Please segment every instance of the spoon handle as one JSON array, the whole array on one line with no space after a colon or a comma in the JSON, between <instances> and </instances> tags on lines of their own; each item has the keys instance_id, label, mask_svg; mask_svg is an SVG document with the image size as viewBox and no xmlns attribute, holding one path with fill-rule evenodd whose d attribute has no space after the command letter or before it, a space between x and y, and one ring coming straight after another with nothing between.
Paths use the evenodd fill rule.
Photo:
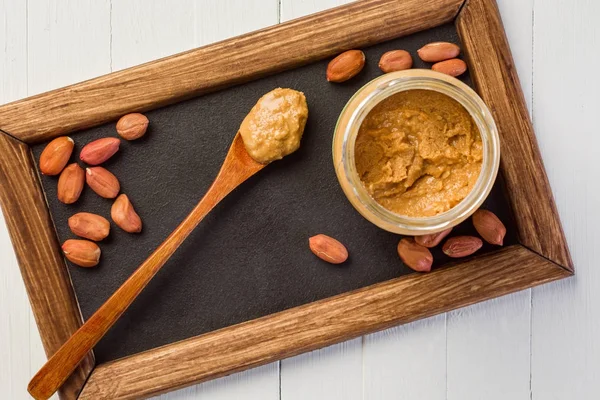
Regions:
<instances>
[{"instance_id":1,"label":"spoon handle","mask_svg":"<svg viewBox=\"0 0 600 400\"><path fill-rule=\"evenodd\" d=\"M251 159L243 146L239 133L235 138L221 169L215 180L202 199L191 212L169 236L138 268L119 288L62 346L45 364L29 382L28 391L35 399L44 400L52 396L60 387L84 357L100 340L125 311L182 243L212 209L235 188L265 166Z\"/></svg>"}]
</instances>

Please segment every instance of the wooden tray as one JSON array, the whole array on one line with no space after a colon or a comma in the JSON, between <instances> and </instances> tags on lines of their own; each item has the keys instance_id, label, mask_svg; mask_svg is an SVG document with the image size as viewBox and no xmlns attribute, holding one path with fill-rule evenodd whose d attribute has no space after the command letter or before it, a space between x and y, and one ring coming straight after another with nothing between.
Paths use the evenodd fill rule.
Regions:
<instances>
[{"instance_id":1,"label":"wooden tray","mask_svg":"<svg viewBox=\"0 0 600 400\"><path fill-rule=\"evenodd\" d=\"M46 352L49 356L81 325L82 317L93 311L94 302L84 296L78 269L68 268L60 252L59 239L63 239L64 219L52 204L51 185L38 176L35 161L43 143L56 136L82 130L73 137L78 142L107 131L107 123L130 111L150 111L152 122L193 105L185 100L253 80L275 74L292 69L281 81L293 87L294 70L352 48L370 46L403 37L454 21L475 86L494 114L501 136L503 174L508 197L500 196L498 207L503 210L505 199L514 217L512 245L459 263L446 265L427 275L408 274L369 285L370 279L362 279L367 286L331 297L320 293L319 300L255 318L252 313L241 320L247 321L173 343L139 353L129 349L130 356L109 362L103 349L97 348L100 362L97 366L91 353L61 390L61 397L89 399L145 397L301 353L387 327L411 321L571 275L572 266L495 3L490 0L395 1L391 0L369 0L352 4L195 50L0 107L0 198ZM434 40L443 27L422 33ZM322 71L323 67L313 63L307 67ZM153 230L155 241L163 240ZM150 135L148 143L158 139ZM251 90L249 85L236 87Z\"/></svg>"}]
</instances>

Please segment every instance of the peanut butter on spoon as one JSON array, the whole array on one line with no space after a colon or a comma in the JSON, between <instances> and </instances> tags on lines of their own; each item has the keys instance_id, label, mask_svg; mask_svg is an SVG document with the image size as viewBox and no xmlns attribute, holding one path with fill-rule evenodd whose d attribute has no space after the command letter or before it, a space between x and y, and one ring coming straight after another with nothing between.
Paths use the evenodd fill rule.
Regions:
<instances>
[{"instance_id":1,"label":"peanut butter on spoon","mask_svg":"<svg viewBox=\"0 0 600 400\"><path fill-rule=\"evenodd\" d=\"M308 116L308 109L306 99L303 93L295 90L284 88L277 88L267 93L261 97L242 122L239 131L247 151L254 160L260 163L266 164L279 159L299 149L301 139Z\"/></svg>"},{"instance_id":2,"label":"peanut butter on spoon","mask_svg":"<svg viewBox=\"0 0 600 400\"><path fill-rule=\"evenodd\" d=\"M298 149L308 114L306 99L302 93L289 89L278 88L264 95L252 109L241 125L239 132L235 136L229 151L215 180L204 196L191 212L169 236L138 268L132 275L54 354L32 379L28 386L28 391L36 400L47 399L62 385L89 351L94 347L131 304L182 243L210 211L233 190L274 160L280 159Z\"/></svg>"}]
</instances>

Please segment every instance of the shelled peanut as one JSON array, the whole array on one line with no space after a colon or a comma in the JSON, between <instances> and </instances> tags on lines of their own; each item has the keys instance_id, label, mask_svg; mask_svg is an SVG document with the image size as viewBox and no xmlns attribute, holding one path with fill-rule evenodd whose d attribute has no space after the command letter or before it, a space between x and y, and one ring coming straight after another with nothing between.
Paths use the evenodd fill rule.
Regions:
<instances>
[{"instance_id":1,"label":"shelled peanut","mask_svg":"<svg viewBox=\"0 0 600 400\"><path fill-rule=\"evenodd\" d=\"M499 218L493 213L487 210L481 209L475 212L472 217L474 227L483 239L490 244L502 246L504 238L506 234L506 228Z\"/></svg>"},{"instance_id":2,"label":"shelled peanut","mask_svg":"<svg viewBox=\"0 0 600 400\"><path fill-rule=\"evenodd\" d=\"M60 174L65 167L67 165L73 151L74 145L74 141L69 137L64 136L53 139L44 149L40 157L39 164L42 174L52 176Z\"/></svg>"},{"instance_id":3,"label":"shelled peanut","mask_svg":"<svg viewBox=\"0 0 600 400\"><path fill-rule=\"evenodd\" d=\"M459 76L466 72L467 68L466 64L463 60L459 59L451 59L436 63L432 66L432 70L449 75L455 77Z\"/></svg>"},{"instance_id":4,"label":"shelled peanut","mask_svg":"<svg viewBox=\"0 0 600 400\"><path fill-rule=\"evenodd\" d=\"M477 251L482 247L483 243L481 239L473 236L457 236L449 239L445 242L442 248L443 252L448 256L454 258L459 258L468 256L473 254Z\"/></svg>"},{"instance_id":5,"label":"shelled peanut","mask_svg":"<svg viewBox=\"0 0 600 400\"><path fill-rule=\"evenodd\" d=\"M398 245L398 253L403 262L412 269L416 271L423 272L429 271L434 260L428 248L433 248L441 244L444 239L452 233L452 227L437 233L420 236L413 238L405 238L401 239ZM475 212L472 217L473 224L476 230L485 241L491 244L502 246L506 230L505 226L495 214L488 210L480 209ZM442 246L442 250L448 257L457 258L466 257L475 253L483 246L483 242L480 238L473 236L463 236L449 237Z\"/></svg>"},{"instance_id":6,"label":"shelled peanut","mask_svg":"<svg viewBox=\"0 0 600 400\"><path fill-rule=\"evenodd\" d=\"M111 199L117 197L120 190L120 184L116 176L106 169L98 166L96 167L86 168L86 182L88 185L95 193L104 198Z\"/></svg>"},{"instance_id":7,"label":"shelled peanut","mask_svg":"<svg viewBox=\"0 0 600 400\"><path fill-rule=\"evenodd\" d=\"M60 201L65 204L73 204L78 200L82 192L84 186L85 174L82 168L76 163L72 163L61 172L58 182L57 189L57 196Z\"/></svg>"},{"instance_id":8,"label":"shelled peanut","mask_svg":"<svg viewBox=\"0 0 600 400\"><path fill-rule=\"evenodd\" d=\"M386 73L404 70L409 69L413 66L413 61L412 57L408 51L404 50L393 50L385 53L381 56L380 60L378 65L382 72Z\"/></svg>"},{"instance_id":9,"label":"shelled peanut","mask_svg":"<svg viewBox=\"0 0 600 400\"><path fill-rule=\"evenodd\" d=\"M65 241L62 247L63 253L68 260L79 266L88 268L98 265L101 254L101 250L97 244L88 240L70 239Z\"/></svg>"},{"instance_id":10,"label":"shelled peanut","mask_svg":"<svg viewBox=\"0 0 600 400\"><path fill-rule=\"evenodd\" d=\"M467 66L465 62L457 57L460 55L460 47L454 43L444 42L433 42L421 47L417 52L422 61L433 63L432 70L455 77L459 76L466 72Z\"/></svg>"},{"instance_id":11,"label":"shelled peanut","mask_svg":"<svg viewBox=\"0 0 600 400\"><path fill-rule=\"evenodd\" d=\"M451 227L440 232L414 237L405 237L400 240L397 246L397 251L400 258L405 265L418 272L429 272L434 262L433 254L429 250L439 245L453 232ZM348 251L342 243L335 239L326 235L320 234L309 238L309 248L316 256L329 263L338 264L345 262L348 257ZM502 246L506 231L505 226L495 214L488 210L480 209L473 214L473 223L478 233L489 243ZM483 245L483 241L479 237L462 235L448 238L442 246L443 253L452 258L460 258L472 255L478 251Z\"/></svg>"},{"instance_id":12,"label":"shelled peanut","mask_svg":"<svg viewBox=\"0 0 600 400\"><path fill-rule=\"evenodd\" d=\"M142 223L141 219L134 209L127 195L121 194L114 202L111 209L111 216L114 222L123 230L130 233L139 233L142 229Z\"/></svg>"},{"instance_id":13,"label":"shelled peanut","mask_svg":"<svg viewBox=\"0 0 600 400\"><path fill-rule=\"evenodd\" d=\"M365 54L360 50L349 50L342 53L329 62L325 76L329 82L345 82L360 73L365 64Z\"/></svg>"},{"instance_id":14,"label":"shelled peanut","mask_svg":"<svg viewBox=\"0 0 600 400\"><path fill-rule=\"evenodd\" d=\"M433 263L433 256L428 248L419 244L412 238L404 238L399 241L397 248L398 255L405 264L412 269L419 272L426 272L430 271Z\"/></svg>"},{"instance_id":15,"label":"shelled peanut","mask_svg":"<svg viewBox=\"0 0 600 400\"><path fill-rule=\"evenodd\" d=\"M80 237L94 241L100 241L106 238L110 232L110 224L108 220L101 216L91 213L82 212L75 214L68 219L68 224L72 233Z\"/></svg>"},{"instance_id":16,"label":"shelled peanut","mask_svg":"<svg viewBox=\"0 0 600 400\"><path fill-rule=\"evenodd\" d=\"M444 42L433 42L421 47L417 52L422 61L434 63L458 57L460 53L460 47L454 43Z\"/></svg>"},{"instance_id":17,"label":"shelled peanut","mask_svg":"<svg viewBox=\"0 0 600 400\"><path fill-rule=\"evenodd\" d=\"M84 169L76 162L69 164L76 143L70 137L62 136L53 140L45 147L40 156L39 165L41 173L48 176L60 175L57 184L57 197L63 204L73 204L78 200L86 183L98 196L109 199L115 199L111 211L111 217L118 226L127 232L136 233L142 230L142 222L127 196L123 194L117 198L121 189L118 178L104 167L99 166L115 155L120 149L120 139L113 137L100 138L85 145L78 156L82 162L92 166ZM85 239L68 239L62 246L65 257L75 264L84 267L92 267L98 264L101 252L99 246L93 241L101 241L110 234L110 222L102 216L86 212L81 212L73 215L67 221L72 234ZM125 140L135 140L145 135L149 124L148 118L141 113L131 113L120 118L116 126L117 133Z\"/></svg>"},{"instance_id":18,"label":"shelled peanut","mask_svg":"<svg viewBox=\"0 0 600 400\"><path fill-rule=\"evenodd\" d=\"M433 42L425 45L418 49L417 53L420 59L425 62L432 63L432 70L455 77L459 76L466 72L467 66L463 60L458 58L461 52L460 47L456 44L448 42ZM344 82L354 77L364 68L366 60L365 54L360 50L349 50L340 54L330 61L327 68L327 80L331 82ZM412 68L413 64L413 59L411 55L408 51L401 49L386 51L380 58L378 65L382 72L387 73L405 70ZM138 122L143 125L143 121Z\"/></svg>"},{"instance_id":19,"label":"shelled peanut","mask_svg":"<svg viewBox=\"0 0 600 400\"><path fill-rule=\"evenodd\" d=\"M316 256L325 261L332 264L340 264L346 261L348 257L348 252L345 246L337 240L324 234L319 234L309 238L309 248Z\"/></svg>"},{"instance_id":20,"label":"shelled peanut","mask_svg":"<svg viewBox=\"0 0 600 400\"><path fill-rule=\"evenodd\" d=\"M443 231L437 233L419 236L415 236L416 243L428 248L432 248L436 246L447 236L452 232L452 227Z\"/></svg>"},{"instance_id":21,"label":"shelled peanut","mask_svg":"<svg viewBox=\"0 0 600 400\"><path fill-rule=\"evenodd\" d=\"M82 148L80 155L80 159L87 164L96 166L105 162L109 159L119 150L120 145L120 141L118 138L108 137L106 138L102 138L89 143Z\"/></svg>"},{"instance_id":22,"label":"shelled peanut","mask_svg":"<svg viewBox=\"0 0 600 400\"><path fill-rule=\"evenodd\" d=\"M149 124L148 118L144 115L140 113L130 113L120 118L117 123L116 126L117 133L124 139L129 141L138 139L145 135Z\"/></svg>"}]
</instances>

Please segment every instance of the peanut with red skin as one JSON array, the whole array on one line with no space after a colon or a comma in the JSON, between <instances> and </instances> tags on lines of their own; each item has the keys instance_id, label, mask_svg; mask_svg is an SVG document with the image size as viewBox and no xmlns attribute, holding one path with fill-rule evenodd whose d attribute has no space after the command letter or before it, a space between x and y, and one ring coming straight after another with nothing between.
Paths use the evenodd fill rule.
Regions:
<instances>
[{"instance_id":1,"label":"peanut with red skin","mask_svg":"<svg viewBox=\"0 0 600 400\"><path fill-rule=\"evenodd\" d=\"M332 264L340 264L346 261L348 257L348 252L345 246L337 240L324 234L320 234L309 238L309 246L311 250L316 256L325 261Z\"/></svg>"}]
</instances>

